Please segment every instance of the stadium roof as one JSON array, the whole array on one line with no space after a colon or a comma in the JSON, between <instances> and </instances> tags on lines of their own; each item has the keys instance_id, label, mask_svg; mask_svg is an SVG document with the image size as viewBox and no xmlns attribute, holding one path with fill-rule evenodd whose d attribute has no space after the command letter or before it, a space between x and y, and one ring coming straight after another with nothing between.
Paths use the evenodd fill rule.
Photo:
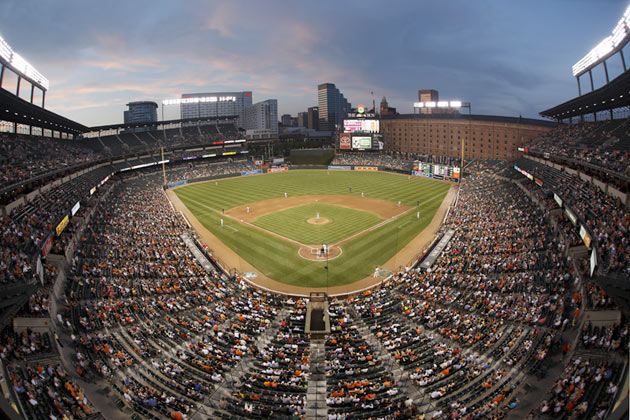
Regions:
<instances>
[{"instance_id":1,"label":"stadium roof","mask_svg":"<svg viewBox=\"0 0 630 420\"><path fill-rule=\"evenodd\" d=\"M506 123L550 127L555 127L556 123L551 121L536 119L517 117L496 116L490 115L461 114L457 113L453 114L448 113L440 114L402 114L389 116L385 115L381 116L381 120L400 119L456 119L466 121L493 122L500 123Z\"/></svg>"},{"instance_id":2,"label":"stadium roof","mask_svg":"<svg viewBox=\"0 0 630 420\"><path fill-rule=\"evenodd\" d=\"M86 128L85 132L90 132L111 130L132 128L149 127L156 127L162 125L185 123L218 121L223 120L235 120L238 116L207 117L198 118L178 119L152 122L130 123L125 123L97 126Z\"/></svg>"},{"instance_id":3,"label":"stadium roof","mask_svg":"<svg viewBox=\"0 0 630 420\"><path fill-rule=\"evenodd\" d=\"M547 110L540 112L540 116L559 120L603 111L607 111L618 108L630 105L630 70L623 73L609 83L600 88L588 93L570 100Z\"/></svg>"},{"instance_id":4,"label":"stadium roof","mask_svg":"<svg viewBox=\"0 0 630 420\"><path fill-rule=\"evenodd\" d=\"M29 102L3 89L0 89L0 120L58 131L73 134L78 134L87 131L87 127Z\"/></svg>"}]
</instances>

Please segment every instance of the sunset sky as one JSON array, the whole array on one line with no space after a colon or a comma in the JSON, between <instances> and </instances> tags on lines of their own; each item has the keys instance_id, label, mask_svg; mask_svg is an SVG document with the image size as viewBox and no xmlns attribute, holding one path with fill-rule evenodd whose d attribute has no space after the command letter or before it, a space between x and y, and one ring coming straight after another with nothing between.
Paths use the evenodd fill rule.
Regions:
<instances>
[{"instance_id":1,"label":"sunset sky","mask_svg":"<svg viewBox=\"0 0 630 420\"><path fill-rule=\"evenodd\" d=\"M461 1L306 1L103 1L3 0L0 4L0 35L20 54L51 81L45 107L88 126L120 123L128 101L178 98L182 93L253 90L254 102L272 98L278 99L279 114L295 114L317 104L317 84L332 81L353 104L371 105L373 95L378 104L383 96L402 113L410 113L419 89L438 89L441 99L472 102L472 113L538 118L538 112L577 96L577 86L570 67L610 33L628 5L628 1L599 0ZM621 62L613 57L609 66L612 78L621 72ZM165 118L179 118L178 107L166 107ZM603 70L594 73L596 86L603 84ZM3 87L11 90L11 76Z\"/></svg>"}]
</instances>

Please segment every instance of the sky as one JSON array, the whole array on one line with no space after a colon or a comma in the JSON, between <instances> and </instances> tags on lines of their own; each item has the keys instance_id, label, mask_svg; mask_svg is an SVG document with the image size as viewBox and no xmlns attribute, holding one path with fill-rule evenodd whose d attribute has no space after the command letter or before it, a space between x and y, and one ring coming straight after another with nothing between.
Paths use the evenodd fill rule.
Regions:
<instances>
[{"instance_id":1,"label":"sky","mask_svg":"<svg viewBox=\"0 0 630 420\"><path fill-rule=\"evenodd\" d=\"M102 1L83 0L1 0L0 5L0 34L11 47L51 81L46 97L46 108L88 126L122 123L126 103L143 99L159 102L186 93L252 90L254 103L268 99L278 99L279 114L295 114L317 104L317 84L333 82L353 105L370 105L374 98L378 104L383 96L401 113L411 113L418 89L437 89L442 100L460 100L471 103L472 113L537 118L539 112L577 96L577 84L570 67L610 33L628 6L628 0L443 0L388 1L324 0L302 1L277 0L221 1L199 0ZM164 119L180 118L178 106L165 107ZM621 72L620 59L610 60L611 78ZM603 84L603 69L595 72L595 88ZM6 77L2 87L11 90L12 78Z\"/></svg>"}]
</instances>

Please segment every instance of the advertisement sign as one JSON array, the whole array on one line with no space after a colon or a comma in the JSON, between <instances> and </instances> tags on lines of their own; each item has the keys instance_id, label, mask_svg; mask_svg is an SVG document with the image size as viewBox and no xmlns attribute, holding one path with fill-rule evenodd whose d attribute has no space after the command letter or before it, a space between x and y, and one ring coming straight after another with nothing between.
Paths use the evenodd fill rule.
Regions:
<instances>
[{"instance_id":1,"label":"advertisement sign","mask_svg":"<svg viewBox=\"0 0 630 420\"><path fill-rule=\"evenodd\" d=\"M352 170L352 167L350 166L346 166L330 165L332 166L328 166L328 170Z\"/></svg>"},{"instance_id":2,"label":"advertisement sign","mask_svg":"<svg viewBox=\"0 0 630 420\"><path fill-rule=\"evenodd\" d=\"M579 234L587 248L590 248L591 244L591 238L587 231L586 230L582 224L580 227Z\"/></svg>"},{"instance_id":3,"label":"advertisement sign","mask_svg":"<svg viewBox=\"0 0 630 420\"><path fill-rule=\"evenodd\" d=\"M370 166L356 166L355 165L354 170L361 171L378 171L378 167Z\"/></svg>"},{"instance_id":4,"label":"advertisement sign","mask_svg":"<svg viewBox=\"0 0 630 420\"><path fill-rule=\"evenodd\" d=\"M554 193L554 199L559 206L562 207L563 203L563 201L558 195Z\"/></svg>"},{"instance_id":5,"label":"advertisement sign","mask_svg":"<svg viewBox=\"0 0 630 420\"><path fill-rule=\"evenodd\" d=\"M275 168L269 168L267 172L270 173L277 172L281 172L288 171L288 168L286 167L277 167Z\"/></svg>"},{"instance_id":6,"label":"advertisement sign","mask_svg":"<svg viewBox=\"0 0 630 420\"><path fill-rule=\"evenodd\" d=\"M178 182L168 184L167 187L170 188L176 187L178 186L187 184L187 180L183 180Z\"/></svg>"},{"instance_id":7,"label":"advertisement sign","mask_svg":"<svg viewBox=\"0 0 630 420\"><path fill-rule=\"evenodd\" d=\"M262 174L262 170L260 169L256 170L254 170L241 172L241 176L245 176L252 175Z\"/></svg>"},{"instance_id":8,"label":"advertisement sign","mask_svg":"<svg viewBox=\"0 0 630 420\"><path fill-rule=\"evenodd\" d=\"M42 247L42 256L45 257L48 255L52 247L53 241L52 235L49 235L44 243Z\"/></svg>"},{"instance_id":9,"label":"advertisement sign","mask_svg":"<svg viewBox=\"0 0 630 420\"><path fill-rule=\"evenodd\" d=\"M341 149L351 149L351 138L350 134L346 133L342 133L340 134L339 147Z\"/></svg>"},{"instance_id":10,"label":"advertisement sign","mask_svg":"<svg viewBox=\"0 0 630 420\"><path fill-rule=\"evenodd\" d=\"M377 133L380 131L380 127L379 120L371 119L349 119L344 121L344 129L345 133L362 132L370 132Z\"/></svg>"},{"instance_id":11,"label":"advertisement sign","mask_svg":"<svg viewBox=\"0 0 630 420\"><path fill-rule=\"evenodd\" d=\"M597 264L597 258L595 248L593 248L592 251L590 258L590 276L592 277L596 266Z\"/></svg>"},{"instance_id":12,"label":"advertisement sign","mask_svg":"<svg viewBox=\"0 0 630 420\"><path fill-rule=\"evenodd\" d=\"M38 275L40 279L41 284L44 285L44 271L40 256L38 256L36 262L36 272Z\"/></svg>"},{"instance_id":13,"label":"advertisement sign","mask_svg":"<svg viewBox=\"0 0 630 420\"><path fill-rule=\"evenodd\" d=\"M372 140L370 136L352 136L352 149L365 150L370 149L372 146Z\"/></svg>"},{"instance_id":14,"label":"advertisement sign","mask_svg":"<svg viewBox=\"0 0 630 420\"><path fill-rule=\"evenodd\" d=\"M572 223L572 224L577 226L577 217L570 209L566 208L565 207L565 212L567 216Z\"/></svg>"},{"instance_id":15,"label":"advertisement sign","mask_svg":"<svg viewBox=\"0 0 630 420\"><path fill-rule=\"evenodd\" d=\"M76 214L80 207L80 202L78 202L72 207L71 211L71 215L74 216Z\"/></svg>"},{"instance_id":16,"label":"advertisement sign","mask_svg":"<svg viewBox=\"0 0 630 420\"><path fill-rule=\"evenodd\" d=\"M461 175L460 168L458 167L453 167L453 174L452 176L459 179Z\"/></svg>"},{"instance_id":17,"label":"advertisement sign","mask_svg":"<svg viewBox=\"0 0 630 420\"><path fill-rule=\"evenodd\" d=\"M69 222L69 215L66 215L62 220L57 226L55 230L58 237L60 235L68 224Z\"/></svg>"},{"instance_id":18,"label":"advertisement sign","mask_svg":"<svg viewBox=\"0 0 630 420\"><path fill-rule=\"evenodd\" d=\"M543 182L537 178L534 179L534 180L536 184L540 186L541 187L543 186Z\"/></svg>"},{"instance_id":19,"label":"advertisement sign","mask_svg":"<svg viewBox=\"0 0 630 420\"><path fill-rule=\"evenodd\" d=\"M91 195L95 194L93 193L96 192L96 187L92 187L90 190L90 195Z\"/></svg>"},{"instance_id":20,"label":"advertisement sign","mask_svg":"<svg viewBox=\"0 0 630 420\"><path fill-rule=\"evenodd\" d=\"M434 174L420 171L412 171L411 175L412 174L414 176L420 176L424 177L431 178L434 176L432 175Z\"/></svg>"}]
</instances>

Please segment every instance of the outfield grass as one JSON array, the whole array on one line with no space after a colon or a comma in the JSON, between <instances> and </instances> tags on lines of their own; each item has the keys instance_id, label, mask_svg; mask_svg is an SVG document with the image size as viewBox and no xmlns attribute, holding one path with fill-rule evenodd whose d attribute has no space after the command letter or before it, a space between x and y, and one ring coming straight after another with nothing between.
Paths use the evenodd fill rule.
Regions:
<instances>
[{"instance_id":1,"label":"outfield grass","mask_svg":"<svg viewBox=\"0 0 630 420\"><path fill-rule=\"evenodd\" d=\"M325 287L327 280L323 262L307 261L298 255L297 246L221 215L221 211L245 204L284 196L285 192L290 195L336 195L361 196L362 191L366 197L381 199L413 207L420 202L420 218L416 219L416 212L412 211L370 232L344 244L342 256L329 262L328 279L329 286L351 283L372 274L375 267L385 263L429 224L448 191L450 184L421 178L407 177L394 174L347 171L289 171L280 173L225 179L192 184L175 190L176 194L204 226L240 256L267 276L277 281L289 284L310 287ZM224 227L219 225L223 217ZM401 266L409 261L400 261Z\"/></svg>"},{"instance_id":2,"label":"outfield grass","mask_svg":"<svg viewBox=\"0 0 630 420\"><path fill-rule=\"evenodd\" d=\"M375 214L325 203L311 203L259 217L253 224L299 242L306 245L334 244L383 221L384 220ZM328 223L319 225L307 223L308 219L316 217L317 213L323 218L328 218Z\"/></svg>"}]
</instances>

